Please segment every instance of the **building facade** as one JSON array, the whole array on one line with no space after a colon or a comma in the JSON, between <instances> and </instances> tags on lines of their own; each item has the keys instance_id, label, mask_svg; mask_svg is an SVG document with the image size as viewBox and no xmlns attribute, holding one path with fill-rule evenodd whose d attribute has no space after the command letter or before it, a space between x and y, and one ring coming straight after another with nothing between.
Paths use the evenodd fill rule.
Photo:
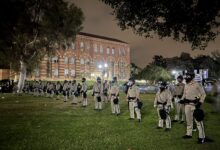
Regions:
<instances>
[{"instance_id":1,"label":"building facade","mask_svg":"<svg viewBox=\"0 0 220 150\"><path fill-rule=\"evenodd\" d=\"M41 63L37 68L34 73L30 78L32 79L51 80L68 80L77 79L85 77L89 79L94 79L99 76L104 79L109 80L114 76L118 77L119 80L127 80L130 75L130 48L128 43L115 39L96 35L85 33L79 33L76 37L75 42L71 43L66 50L61 49L57 50L53 56L45 56Z\"/></svg>"}]
</instances>

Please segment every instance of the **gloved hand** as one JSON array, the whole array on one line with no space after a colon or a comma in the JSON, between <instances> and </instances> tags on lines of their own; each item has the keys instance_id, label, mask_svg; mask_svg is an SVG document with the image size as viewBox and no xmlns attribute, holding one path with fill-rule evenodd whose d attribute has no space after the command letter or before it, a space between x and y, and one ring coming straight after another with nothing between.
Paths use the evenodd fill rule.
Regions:
<instances>
[{"instance_id":1,"label":"gloved hand","mask_svg":"<svg viewBox=\"0 0 220 150\"><path fill-rule=\"evenodd\" d=\"M199 102L194 106L198 109L201 107L202 104L203 103Z\"/></svg>"},{"instance_id":2,"label":"gloved hand","mask_svg":"<svg viewBox=\"0 0 220 150\"><path fill-rule=\"evenodd\" d=\"M158 107L156 106L158 105L154 105L154 108Z\"/></svg>"}]
</instances>

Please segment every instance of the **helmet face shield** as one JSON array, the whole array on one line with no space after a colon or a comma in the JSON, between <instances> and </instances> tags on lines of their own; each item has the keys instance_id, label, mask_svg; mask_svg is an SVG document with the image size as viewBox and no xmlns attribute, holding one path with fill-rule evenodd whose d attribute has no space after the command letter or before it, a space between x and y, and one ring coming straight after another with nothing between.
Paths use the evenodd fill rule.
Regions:
<instances>
[{"instance_id":1,"label":"helmet face shield","mask_svg":"<svg viewBox=\"0 0 220 150\"><path fill-rule=\"evenodd\" d=\"M191 82L193 80L194 76L194 74L192 73L187 73L184 78L186 82L187 83Z\"/></svg>"},{"instance_id":2,"label":"helmet face shield","mask_svg":"<svg viewBox=\"0 0 220 150\"><path fill-rule=\"evenodd\" d=\"M167 83L166 82L162 82L161 84L160 82L159 89L160 87L160 91L164 91L167 87Z\"/></svg>"},{"instance_id":3,"label":"helmet face shield","mask_svg":"<svg viewBox=\"0 0 220 150\"><path fill-rule=\"evenodd\" d=\"M82 78L82 82L85 82L86 80L86 78Z\"/></svg>"},{"instance_id":4,"label":"helmet face shield","mask_svg":"<svg viewBox=\"0 0 220 150\"><path fill-rule=\"evenodd\" d=\"M100 83L101 83L101 78L99 77L97 77L97 82Z\"/></svg>"}]
</instances>

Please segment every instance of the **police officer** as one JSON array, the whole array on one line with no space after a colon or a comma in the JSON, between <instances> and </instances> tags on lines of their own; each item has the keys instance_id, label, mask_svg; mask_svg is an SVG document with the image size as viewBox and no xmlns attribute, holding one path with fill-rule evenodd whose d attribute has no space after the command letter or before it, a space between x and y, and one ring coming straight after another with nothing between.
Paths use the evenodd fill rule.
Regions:
<instances>
[{"instance_id":1,"label":"police officer","mask_svg":"<svg viewBox=\"0 0 220 150\"><path fill-rule=\"evenodd\" d=\"M178 83L175 85L174 94L175 110L175 117L173 121L173 122L177 122L180 120L182 121L179 123L183 123L185 120L185 111L184 111L185 109L184 104L180 104L179 102L183 95L183 93L185 85L183 82L183 75L182 77L181 75L177 77L177 79ZM181 117L180 115L181 113Z\"/></svg>"},{"instance_id":2,"label":"police officer","mask_svg":"<svg viewBox=\"0 0 220 150\"><path fill-rule=\"evenodd\" d=\"M119 115L120 113L119 98L119 86L117 82L117 77L113 77L113 79L110 89L110 96L111 104L112 114L114 114Z\"/></svg>"},{"instance_id":3,"label":"police officer","mask_svg":"<svg viewBox=\"0 0 220 150\"><path fill-rule=\"evenodd\" d=\"M138 107L138 102L140 93L139 89L135 84L135 79L131 77L129 80L128 85L129 86L127 94L127 99L129 103L127 104L129 105L130 117L129 119L132 120L134 120L135 116L135 112L136 113L138 121L141 122L141 113L139 108Z\"/></svg>"},{"instance_id":4,"label":"police officer","mask_svg":"<svg viewBox=\"0 0 220 150\"><path fill-rule=\"evenodd\" d=\"M85 107L88 105L87 94L87 89L88 87L86 82L86 78L82 78L82 86L81 90L82 96L82 106Z\"/></svg>"},{"instance_id":5,"label":"police officer","mask_svg":"<svg viewBox=\"0 0 220 150\"><path fill-rule=\"evenodd\" d=\"M62 88L60 82L58 80L55 86L56 99L58 100L60 98L61 88Z\"/></svg>"},{"instance_id":6,"label":"police officer","mask_svg":"<svg viewBox=\"0 0 220 150\"><path fill-rule=\"evenodd\" d=\"M73 80L72 84L70 86L70 91L72 99L72 104L78 104L78 93L76 80Z\"/></svg>"},{"instance_id":7,"label":"police officer","mask_svg":"<svg viewBox=\"0 0 220 150\"><path fill-rule=\"evenodd\" d=\"M102 100L101 96L103 89L103 87L101 83L101 78L99 77L97 77L97 82L95 82L93 88L93 92L95 104L95 110L102 110Z\"/></svg>"},{"instance_id":8,"label":"police officer","mask_svg":"<svg viewBox=\"0 0 220 150\"><path fill-rule=\"evenodd\" d=\"M108 95L109 85L107 80L105 80L103 84L103 102L107 103L108 101Z\"/></svg>"},{"instance_id":9,"label":"police officer","mask_svg":"<svg viewBox=\"0 0 220 150\"><path fill-rule=\"evenodd\" d=\"M63 84L63 89L62 89L64 97L64 102L68 101L69 89L68 81L65 80Z\"/></svg>"},{"instance_id":10,"label":"police officer","mask_svg":"<svg viewBox=\"0 0 220 150\"><path fill-rule=\"evenodd\" d=\"M190 73L186 73L185 79L186 83L184 90L183 96L181 101L179 102L185 104L185 111L187 127L186 135L182 137L185 139L193 138L192 137L193 121L193 114L195 109L200 107L203 103L205 99L206 95L206 94L201 84L198 83L193 80L195 76L194 73L188 72ZM203 121L197 122L199 121L195 120L199 133L198 143L203 143L207 140L205 140L205 135Z\"/></svg>"},{"instance_id":11,"label":"police officer","mask_svg":"<svg viewBox=\"0 0 220 150\"><path fill-rule=\"evenodd\" d=\"M167 87L167 83L166 82L162 82L159 87L160 89L156 94L156 95L154 103L154 107L158 109L157 110L159 120L157 129L159 129L163 128L164 122L165 119L166 127L165 131L170 131L171 127L171 120L169 114L169 112L171 108L172 99L172 95L170 91ZM165 116L165 117L162 116L166 115Z\"/></svg>"}]
</instances>

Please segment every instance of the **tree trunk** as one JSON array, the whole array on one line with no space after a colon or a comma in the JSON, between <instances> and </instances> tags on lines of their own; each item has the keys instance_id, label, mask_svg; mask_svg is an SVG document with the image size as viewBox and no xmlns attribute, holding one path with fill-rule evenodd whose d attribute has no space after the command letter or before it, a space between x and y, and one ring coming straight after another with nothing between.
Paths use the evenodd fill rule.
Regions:
<instances>
[{"instance_id":1,"label":"tree trunk","mask_svg":"<svg viewBox=\"0 0 220 150\"><path fill-rule=\"evenodd\" d=\"M27 68L26 64L22 61L20 61L20 73L18 85L18 88L17 92L20 93L22 92L24 85L26 77L27 69Z\"/></svg>"}]
</instances>

